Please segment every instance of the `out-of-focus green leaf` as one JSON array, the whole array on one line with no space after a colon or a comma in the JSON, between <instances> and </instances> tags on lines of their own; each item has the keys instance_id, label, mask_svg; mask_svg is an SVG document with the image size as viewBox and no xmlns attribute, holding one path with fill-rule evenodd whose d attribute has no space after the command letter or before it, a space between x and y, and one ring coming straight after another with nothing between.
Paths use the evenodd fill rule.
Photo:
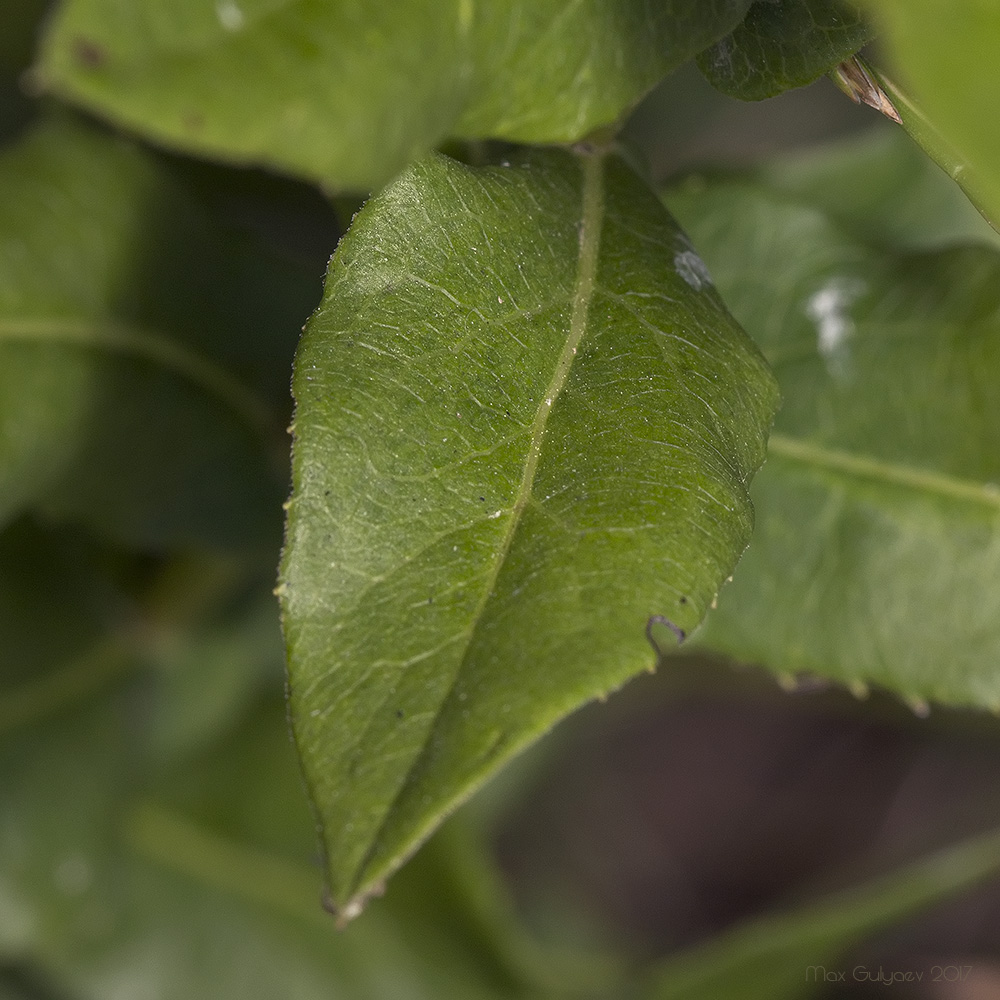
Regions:
<instances>
[{"instance_id":1,"label":"out-of-focus green leaf","mask_svg":"<svg viewBox=\"0 0 1000 1000\"><path fill-rule=\"evenodd\" d=\"M286 728L283 702L272 698L210 754L150 788L142 734L132 720L134 699L120 696L49 721L4 742L0 757L0 841L4 848L0 877L0 962L35 970L61 994L91 1000L120 996L251 998L265 1000L278 996L380 1000L390 995L432 1000L451 996L490 1000L530 995L515 975L473 942L473 935L454 936L463 902L440 863L415 874L399 899L374 906L370 919L341 935L319 904L320 875L314 861L314 829Z\"/></svg>"},{"instance_id":2,"label":"out-of-focus green leaf","mask_svg":"<svg viewBox=\"0 0 1000 1000\"><path fill-rule=\"evenodd\" d=\"M842 956L865 939L918 911L990 879L1000 873L1000 834L994 832L947 848L878 879L787 914L769 916L741 926L688 953L667 959L652 975L642 996L647 1000L796 1000L817 995L828 996L831 983L843 974L843 982L877 984L879 989L908 989L906 982L885 983L877 979L880 970L863 966L844 968ZM930 980L930 966L923 970L923 979Z\"/></svg>"},{"instance_id":3,"label":"out-of-focus green leaf","mask_svg":"<svg viewBox=\"0 0 1000 1000\"><path fill-rule=\"evenodd\" d=\"M332 901L349 917L448 812L509 758L581 703L616 687L655 660L644 631L651 616L664 616L680 631L697 626L746 543L752 523L746 488L760 458L776 396L760 357L728 315L688 241L639 180L620 163L549 151L512 164L472 169L436 155L415 166L363 209L331 264L324 300L308 327L296 361L293 483L282 584L294 727L314 800L323 819Z\"/></svg>"},{"instance_id":4,"label":"out-of-focus green leaf","mask_svg":"<svg viewBox=\"0 0 1000 1000\"><path fill-rule=\"evenodd\" d=\"M280 642L270 596L263 607L225 561L187 558L160 567L149 582L140 562L104 549L76 531L41 529L25 520L0 535L0 967L20 970L15 982L43 983L55 996L97 1000L118 996L261 998L284 995L375 1000L398 995L429 1000L452 996L491 1000L527 996L536 970L514 930L485 915L468 884L478 860L442 844L410 869L390 903L379 903L363 926L341 935L322 908L314 825L288 734L283 700L274 694L262 705L257 699L264 668L280 669Z\"/></svg>"},{"instance_id":5,"label":"out-of-focus green leaf","mask_svg":"<svg viewBox=\"0 0 1000 1000\"><path fill-rule=\"evenodd\" d=\"M0 532L0 743L12 732L69 706L101 687L134 664L134 652L125 636L132 610L129 598L119 579L122 560L114 553L106 551L78 531L65 529L45 531L25 519Z\"/></svg>"},{"instance_id":6,"label":"out-of-focus green leaf","mask_svg":"<svg viewBox=\"0 0 1000 1000\"><path fill-rule=\"evenodd\" d=\"M234 722L262 688L280 689L283 682L284 657L274 598L269 587L258 587L256 592L242 599L234 610L221 618L192 627L175 629L165 622L162 638L146 651L146 660L157 676L157 697L149 725L148 739L153 757L171 759L205 748L218 733Z\"/></svg>"},{"instance_id":7,"label":"out-of-focus green leaf","mask_svg":"<svg viewBox=\"0 0 1000 1000\"><path fill-rule=\"evenodd\" d=\"M736 25L749 6L749 0L588 0L574 4L559 0L503 0L497 3L476 3L474 63L475 90L453 131L463 137L496 137L522 142L567 142L582 138L599 126L613 123L658 81Z\"/></svg>"},{"instance_id":8,"label":"out-of-focus green leaf","mask_svg":"<svg viewBox=\"0 0 1000 1000\"><path fill-rule=\"evenodd\" d=\"M69 937L87 943L107 925L110 918L103 897L105 888L113 883L113 865L109 846L114 838L115 812L131 771L131 744L122 725L123 706L117 699L95 704L94 698L81 699L87 709L60 714L35 725L3 734L0 747L0 962L26 958L34 949L54 947Z\"/></svg>"},{"instance_id":9,"label":"out-of-focus green leaf","mask_svg":"<svg viewBox=\"0 0 1000 1000\"><path fill-rule=\"evenodd\" d=\"M1000 239L955 183L898 127L887 123L883 127L842 143L769 163L761 169L761 179L824 212L839 225L868 244L893 246L902 249L929 249L967 241L998 243Z\"/></svg>"},{"instance_id":10,"label":"out-of-focus green leaf","mask_svg":"<svg viewBox=\"0 0 1000 1000\"><path fill-rule=\"evenodd\" d=\"M42 528L25 518L0 533L0 741L66 712L98 692L112 692L125 675L136 677L136 716L141 714L145 748L151 766L164 767L201 750L239 717L265 684L276 690L282 685L284 659L271 585L273 569L268 565L262 582L260 572L229 559L185 556L160 565L101 545L75 528Z\"/></svg>"},{"instance_id":11,"label":"out-of-focus green leaf","mask_svg":"<svg viewBox=\"0 0 1000 1000\"><path fill-rule=\"evenodd\" d=\"M850 0L758 0L750 8L743 22L730 34L699 54L697 62L708 80L724 94L745 100L760 100L775 96L783 91L813 82L833 67L856 52L873 37L873 31Z\"/></svg>"},{"instance_id":12,"label":"out-of-focus green leaf","mask_svg":"<svg viewBox=\"0 0 1000 1000\"><path fill-rule=\"evenodd\" d=\"M159 766L200 749L237 718L265 683L278 688L283 674L283 655L268 566L263 584L252 569L228 559L184 557L161 565L103 546L75 528L42 528L25 518L0 533L0 739L66 712L98 691L111 691L125 674L140 676L142 726L148 754Z\"/></svg>"},{"instance_id":13,"label":"out-of-focus green leaf","mask_svg":"<svg viewBox=\"0 0 1000 1000\"><path fill-rule=\"evenodd\" d=\"M101 552L88 538L73 530L44 531L29 521L20 521L0 533L0 686L5 692L45 671L53 664L73 658L101 638L125 602L109 575L100 573Z\"/></svg>"},{"instance_id":14,"label":"out-of-focus green leaf","mask_svg":"<svg viewBox=\"0 0 1000 1000\"><path fill-rule=\"evenodd\" d=\"M886 51L907 90L912 92L935 130L950 143L948 170L967 170L976 175L976 193L995 226L1000 226L1000 131L995 126L996 110L1000 105L1000 77L995 70L995 52L1000 33L1000 5L974 0L866 0L866 5L883 26ZM918 126L918 137L928 142L929 153L936 155L934 133Z\"/></svg>"},{"instance_id":15,"label":"out-of-focus green leaf","mask_svg":"<svg viewBox=\"0 0 1000 1000\"><path fill-rule=\"evenodd\" d=\"M754 485L757 525L753 543L700 638L704 644L780 672L808 672L860 687L873 681L913 700L1000 708L1000 422L1000 253L984 244L911 254L875 249L845 234L820 211L753 183L694 184L674 192L667 201L695 238L731 308L757 340L778 376L784 401L770 440L768 462Z\"/></svg>"},{"instance_id":16,"label":"out-of-focus green leaf","mask_svg":"<svg viewBox=\"0 0 1000 1000\"><path fill-rule=\"evenodd\" d=\"M404 967L416 961L413 988L421 996L436 985L444 996L464 995L457 982L452 993L444 988L464 964L504 994L521 995L524 979L541 978L551 980L553 994L563 994L568 984L554 980L559 964L549 968L514 924L501 887L494 881L478 830L460 815L429 843L395 886L391 896L372 905L373 926L364 931L352 926L345 934L353 963L366 978L382 962L390 964L393 951ZM170 811L151 809L140 817L140 840L172 866L183 859L174 850L170 829L193 843L208 833L228 839L230 853L243 844L272 857L298 861L294 879L288 869L288 883L303 890L296 905L275 879L267 891L287 912L305 916L327 936L334 922L319 906L321 879L316 863L314 831L280 715L273 703L257 713L194 771L183 769L158 794ZM217 866L223 877L207 875L208 883L225 884L233 858ZM436 974L431 974L438 954L452 956ZM254 780L233 785L235 773L254 774ZM238 894L259 899L264 895L246 886ZM177 821L181 816L196 817L199 827ZM465 984L477 997L483 991L472 981ZM386 972L395 979L402 975L397 968ZM233 869L230 880L238 887L240 880ZM213 851L224 845L217 839Z\"/></svg>"},{"instance_id":17,"label":"out-of-focus green leaf","mask_svg":"<svg viewBox=\"0 0 1000 1000\"><path fill-rule=\"evenodd\" d=\"M659 79L738 24L750 0L495 0L400 0L386 5L351 0L320 4L298 0L141 0L67 0L54 19L38 74L48 88L166 144L230 160L267 164L314 179L332 188L365 190L379 186L407 163L451 135L543 142L570 142L614 121Z\"/></svg>"},{"instance_id":18,"label":"out-of-focus green leaf","mask_svg":"<svg viewBox=\"0 0 1000 1000\"><path fill-rule=\"evenodd\" d=\"M81 521L126 542L154 546L190 542L229 546L272 543L283 475L274 450L280 435L283 375L301 318L309 310L309 282L281 260L221 232L172 179L136 149L97 131L56 121L36 129L0 158L0 523L31 507L62 519Z\"/></svg>"}]
</instances>

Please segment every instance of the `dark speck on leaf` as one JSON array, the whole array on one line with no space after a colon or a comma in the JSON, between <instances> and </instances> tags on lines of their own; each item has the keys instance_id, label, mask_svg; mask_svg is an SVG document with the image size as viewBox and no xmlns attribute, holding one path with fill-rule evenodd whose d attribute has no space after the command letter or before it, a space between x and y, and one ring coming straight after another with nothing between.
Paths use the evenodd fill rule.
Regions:
<instances>
[{"instance_id":1,"label":"dark speck on leaf","mask_svg":"<svg viewBox=\"0 0 1000 1000\"><path fill-rule=\"evenodd\" d=\"M404 712L400 709L396 709L395 714L397 719L402 719L404 716Z\"/></svg>"},{"instance_id":2,"label":"dark speck on leaf","mask_svg":"<svg viewBox=\"0 0 1000 1000\"><path fill-rule=\"evenodd\" d=\"M101 67L108 61L108 54L105 48L93 40L78 36L72 43L72 51L75 58L81 65L89 69L96 69Z\"/></svg>"},{"instance_id":3,"label":"dark speck on leaf","mask_svg":"<svg viewBox=\"0 0 1000 1000\"><path fill-rule=\"evenodd\" d=\"M681 596L679 600L680 605L681 604L686 604L688 600L686 596Z\"/></svg>"},{"instance_id":4,"label":"dark speck on leaf","mask_svg":"<svg viewBox=\"0 0 1000 1000\"><path fill-rule=\"evenodd\" d=\"M481 496L477 499L479 499L479 501L483 502L485 501L485 497Z\"/></svg>"}]
</instances>

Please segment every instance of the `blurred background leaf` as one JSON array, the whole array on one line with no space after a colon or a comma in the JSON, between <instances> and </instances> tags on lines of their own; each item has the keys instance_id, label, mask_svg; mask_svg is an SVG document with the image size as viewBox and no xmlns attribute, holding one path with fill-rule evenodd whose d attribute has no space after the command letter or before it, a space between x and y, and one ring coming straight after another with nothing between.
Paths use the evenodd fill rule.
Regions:
<instances>
[{"instance_id":1,"label":"blurred background leaf","mask_svg":"<svg viewBox=\"0 0 1000 1000\"><path fill-rule=\"evenodd\" d=\"M577 141L599 127L611 125L665 75L737 24L750 0L594 0L568 5L561 0L440 3L436 0L410 0L374 6L353 0L332 4L304 4L278 0L226 0L210 6L197 0L148 0L123 6L114 0L66 0L52 22L36 77L43 87L172 147L235 162L265 164L317 181L329 189L373 190L450 135L545 143Z\"/></svg>"},{"instance_id":2,"label":"blurred background leaf","mask_svg":"<svg viewBox=\"0 0 1000 1000\"><path fill-rule=\"evenodd\" d=\"M997 244L1000 238L962 192L903 130L887 124L873 132L824 148L770 161L761 166L761 176L767 185L787 192L797 200L822 210L831 220L866 244L909 250L941 248L952 244L974 242Z\"/></svg>"},{"instance_id":3,"label":"blurred background leaf","mask_svg":"<svg viewBox=\"0 0 1000 1000\"><path fill-rule=\"evenodd\" d=\"M173 748L191 726L187 718L176 718L181 730L164 756L162 731L174 716L160 716L159 701L172 684L164 671L184 668L161 649L145 665L140 647L130 674L71 704L55 703L31 724L5 733L0 754L0 838L5 863L0 871L0 969L17 972L16 980L50 983L56 995L105 1000L117 996L191 997L210 987L217 997L334 996L380 1000L385 997L527 997L534 993L501 946L500 923L490 922L488 932L474 933L474 905L452 858L470 864L469 851L428 852L428 863L416 863L390 902L374 904L369 920L341 935L319 905L320 874L315 853L315 831L287 733L283 701L274 694L273 679L280 674L280 645L271 643L269 694L237 695L226 718L217 717L212 740L200 740L179 758ZM205 634L203 657L214 653L218 626L232 638L241 617L227 614ZM259 622L244 625L247 646L258 638ZM190 658L196 639L190 635L182 659Z\"/></svg>"},{"instance_id":4,"label":"blurred background leaf","mask_svg":"<svg viewBox=\"0 0 1000 1000\"><path fill-rule=\"evenodd\" d=\"M929 701L1000 708L1000 686L995 667L1000 651L1000 548L996 532L1000 507L1000 440L994 414L1000 411L1000 254L985 243L950 245L946 249L907 253L867 245L815 207L754 181L703 182L694 178L666 198L703 253L727 302L770 359L785 397L769 443L769 460L754 486L757 522L754 540L699 639L704 644L779 672L816 674L851 685L879 683L918 703Z\"/></svg>"},{"instance_id":5,"label":"blurred background leaf","mask_svg":"<svg viewBox=\"0 0 1000 1000\"><path fill-rule=\"evenodd\" d=\"M161 164L130 144L64 117L37 127L4 153L0 166L0 518L8 520L25 509L43 510L51 517L88 524L125 542L150 547L194 543L225 547L275 546L279 535L278 510L285 490L282 430L287 414L287 371L299 326L318 292L316 278L291 261L220 226Z\"/></svg>"},{"instance_id":6,"label":"blurred background leaf","mask_svg":"<svg viewBox=\"0 0 1000 1000\"><path fill-rule=\"evenodd\" d=\"M874 32L851 0L760 0L752 4L740 26L697 56L698 65L709 81L724 94L744 100L760 100L775 96L785 90L811 83L838 64L853 55L873 38Z\"/></svg>"}]
</instances>

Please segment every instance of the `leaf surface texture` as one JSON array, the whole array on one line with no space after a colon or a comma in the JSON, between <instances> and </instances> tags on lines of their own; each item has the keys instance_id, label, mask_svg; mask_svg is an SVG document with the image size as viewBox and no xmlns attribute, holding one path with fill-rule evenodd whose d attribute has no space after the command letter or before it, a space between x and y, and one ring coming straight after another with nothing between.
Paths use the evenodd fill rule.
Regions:
<instances>
[{"instance_id":1,"label":"leaf surface texture","mask_svg":"<svg viewBox=\"0 0 1000 1000\"><path fill-rule=\"evenodd\" d=\"M747 495L777 397L760 356L728 315L687 239L634 175L618 162L541 151L519 162L474 170L436 155L409 170L360 213L331 264L324 300L308 327L296 361L293 481L282 588L291 677L292 718L311 790L324 824L333 902L350 914L450 810L508 758L568 712L656 662L644 630L653 615L688 633L697 625L749 539L752 517Z\"/></svg>"}]
</instances>

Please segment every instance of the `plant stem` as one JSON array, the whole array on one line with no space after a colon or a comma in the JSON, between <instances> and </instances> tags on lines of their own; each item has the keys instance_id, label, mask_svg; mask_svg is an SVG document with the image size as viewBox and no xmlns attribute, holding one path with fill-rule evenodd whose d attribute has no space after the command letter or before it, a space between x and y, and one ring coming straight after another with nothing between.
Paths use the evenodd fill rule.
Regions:
<instances>
[{"instance_id":1,"label":"plant stem","mask_svg":"<svg viewBox=\"0 0 1000 1000\"><path fill-rule=\"evenodd\" d=\"M857 55L831 71L830 77L854 102L868 104L902 125L911 138L956 182L974 206L993 229L1000 232L1000 228L986 207L990 201L980 176L964 155L948 140L944 137L910 95L883 73L873 68Z\"/></svg>"}]
</instances>

